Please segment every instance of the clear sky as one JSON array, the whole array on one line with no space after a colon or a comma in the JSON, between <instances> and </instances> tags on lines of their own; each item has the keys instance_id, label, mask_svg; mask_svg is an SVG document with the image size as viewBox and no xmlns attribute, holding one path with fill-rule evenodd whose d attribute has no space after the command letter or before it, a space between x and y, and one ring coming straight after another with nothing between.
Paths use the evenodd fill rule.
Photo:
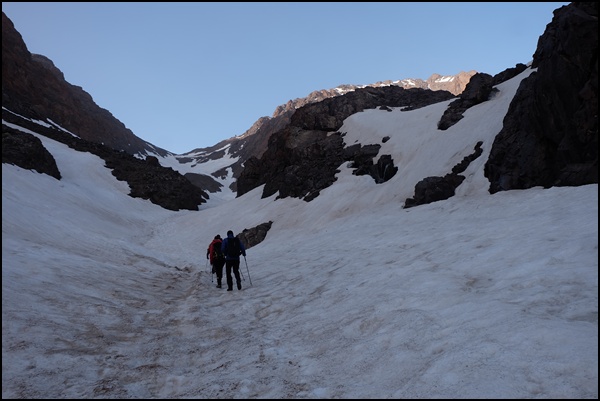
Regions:
<instances>
[{"instance_id":1,"label":"clear sky","mask_svg":"<svg viewBox=\"0 0 600 401\"><path fill-rule=\"evenodd\" d=\"M531 61L538 39L552 19L552 11L569 2L503 2L499 3L421 2L328 2L290 3L130 2L2 2L2 8L21 34L30 52L47 56L63 72L67 81L85 89L99 106L108 110L137 136L164 149L181 154L244 133L262 116L272 116L276 107L317 90L330 89L342 84L371 84L379 81L412 78L428 79L432 74L450 75L473 70L493 75L517 64Z\"/></svg>"},{"instance_id":2,"label":"clear sky","mask_svg":"<svg viewBox=\"0 0 600 401\"><path fill-rule=\"evenodd\" d=\"M56 160L62 180L2 163L2 398L19 398L388 399L393 398L598 399L598 185L505 191L490 196L482 168L519 82L532 71L528 70L497 87L499 92L490 100L470 109L459 123L440 134L436 124L451 100L412 111L367 110L347 118L342 129L346 143L381 143L381 154L391 154L400 171L389 181L378 185L368 176L355 176L344 163L334 184L309 203L296 199L261 199L262 186L237 198L212 200L197 211L168 211L145 200L128 197L128 184L113 177L102 159L39 136ZM216 234L236 233L268 221L274 221L264 241L248 250L242 262L242 291L218 289L206 258L206 249ZM470 153L478 140L485 152L469 166L454 198L403 210L403 201L413 195L414 185L425 176L443 175ZM213 171L213 162L184 168Z\"/></svg>"}]
</instances>

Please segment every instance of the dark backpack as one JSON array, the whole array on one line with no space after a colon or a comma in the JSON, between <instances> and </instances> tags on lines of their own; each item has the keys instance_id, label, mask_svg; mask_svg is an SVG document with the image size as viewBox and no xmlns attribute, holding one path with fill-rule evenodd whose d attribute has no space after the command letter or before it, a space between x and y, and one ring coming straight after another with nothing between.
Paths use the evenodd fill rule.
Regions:
<instances>
[{"instance_id":1,"label":"dark backpack","mask_svg":"<svg viewBox=\"0 0 600 401\"><path fill-rule=\"evenodd\" d=\"M238 237L234 237L232 238L228 238L227 241L226 250L227 256L232 257L237 257L241 254L241 250L239 241L240 241Z\"/></svg>"},{"instance_id":2,"label":"dark backpack","mask_svg":"<svg viewBox=\"0 0 600 401\"><path fill-rule=\"evenodd\" d=\"M222 260L224 257L224 255L221 248L222 244L221 240L217 242L213 243L212 249L213 255L213 259L216 260Z\"/></svg>"}]
</instances>

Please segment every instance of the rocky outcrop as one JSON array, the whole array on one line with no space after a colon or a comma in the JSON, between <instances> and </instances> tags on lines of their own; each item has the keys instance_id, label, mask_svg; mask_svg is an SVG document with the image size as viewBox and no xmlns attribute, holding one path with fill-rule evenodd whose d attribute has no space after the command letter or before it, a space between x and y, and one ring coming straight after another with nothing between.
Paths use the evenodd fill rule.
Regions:
<instances>
[{"instance_id":1,"label":"rocky outcrop","mask_svg":"<svg viewBox=\"0 0 600 401\"><path fill-rule=\"evenodd\" d=\"M444 76L437 74L433 74L426 82L426 86L417 86L421 88L433 90L445 90L457 96L463 93L471 79L477 72L472 70L466 73L462 71L455 75L449 76Z\"/></svg>"},{"instance_id":2,"label":"rocky outcrop","mask_svg":"<svg viewBox=\"0 0 600 401\"><path fill-rule=\"evenodd\" d=\"M489 97L492 92L492 76L484 73L478 73L472 77L464 92L460 95L458 99L451 102L438 123L438 129L445 130L452 126L462 119L465 111L469 108L488 100Z\"/></svg>"},{"instance_id":3,"label":"rocky outcrop","mask_svg":"<svg viewBox=\"0 0 600 401\"><path fill-rule=\"evenodd\" d=\"M527 78L523 80L510 106L501 131L495 139L484 172L490 183L489 193L512 189L524 189L533 187L570 186L598 183L598 2L574 2L555 11L553 19L540 38L533 58L532 67L538 69Z\"/></svg>"},{"instance_id":4,"label":"rocky outcrop","mask_svg":"<svg viewBox=\"0 0 600 401\"><path fill-rule=\"evenodd\" d=\"M455 195L456 188L464 181L465 177L461 175L467 168L471 162L478 158L482 153L482 142L478 142L475 146L474 152L470 155L466 156L460 163L453 167L451 172L442 177L428 177L420 181L415 187L415 194L413 198L409 198L405 201L404 208L408 208L447 199Z\"/></svg>"},{"instance_id":5,"label":"rocky outcrop","mask_svg":"<svg viewBox=\"0 0 600 401\"><path fill-rule=\"evenodd\" d=\"M3 127L2 136L2 163L12 164L28 170L34 170L39 173L49 175L59 180L62 178L53 156L43 145L40 139L30 134L21 132L7 127Z\"/></svg>"},{"instance_id":6,"label":"rocky outcrop","mask_svg":"<svg viewBox=\"0 0 600 401\"><path fill-rule=\"evenodd\" d=\"M266 238L267 234L271 227L273 222L269 221L270 222L262 223L249 229L245 228L242 232L236 235L241 241L244 245L246 249L248 249L259 244Z\"/></svg>"},{"instance_id":7,"label":"rocky outcrop","mask_svg":"<svg viewBox=\"0 0 600 401\"><path fill-rule=\"evenodd\" d=\"M487 101L496 90L494 86L514 77L525 70L527 66L523 64L517 64L516 67L508 69L500 73L493 77L485 73L478 73L473 75L463 91L455 101L451 102L438 123L438 129L445 130L451 127L463 118L465 111L474 106L483 102Z\"/></svg>"},{"instance_id":8,"label":"rocky outcrop","mask_svg":"<svg viewBox=\"0 0 600 401\"><path fill-rule=\"evenodd\" d=\"M219 192L223 186L221 183L206 175L202 174L192 173L188 172L183 175L195 186L204 190L212 193Z\"/></svg>"},{"instance_id":9,"label":"rocky outcrop","mask_svg":"<svg viewBox=\"0 0 600 401\"><path fill-rule=\"evenodd\" d=\"M361 146L360 143L344 148L344 160L350 160L349 167L354 169L353 174L358 176L363 175L370 175L378 184L386 182L394 176L398 170L394 165L391 155L381 155L376 164L373 163L373 160L378 153L381 146L378 144Z\"/></svg>"}]
</instances>

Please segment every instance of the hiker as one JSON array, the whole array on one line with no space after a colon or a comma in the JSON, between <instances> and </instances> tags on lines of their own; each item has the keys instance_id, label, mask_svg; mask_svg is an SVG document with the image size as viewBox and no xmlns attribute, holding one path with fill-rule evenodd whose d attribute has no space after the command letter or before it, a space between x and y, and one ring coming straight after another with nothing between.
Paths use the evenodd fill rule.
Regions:
<instances>
[{"instance_id":1,"label":"hiker","mask_svg":"<svg viewBox=\"0 0 600 401\"><path fill-rule=\"evenodd\" d=\"M211 258L210 259L210 263L212 267L212 274L216 273L217 277L217 288L222 288L223 267L225 263L225 259L222 250L222 240L220 235L216 235L213 240L210 244L207 250L207 259Z\"/></svg>"},{"instance_id":2,"label":"hiker","mask_svg":"<svg viewBox=\"0 0 600 401\"><path fill-rule=\"evenodd\" d=\"M242 242L236 237L234 237L233 233L230 229L227 233L227 238L224 239L222 243L222 250L225 257L226 275L228 288L227 291L232 291L233 287L232 269L235 276L238 290L242 289L240 274L239 269L240 260L239 256L241 255L246 256L245 248Z\"/></svg>"}]
</instances>

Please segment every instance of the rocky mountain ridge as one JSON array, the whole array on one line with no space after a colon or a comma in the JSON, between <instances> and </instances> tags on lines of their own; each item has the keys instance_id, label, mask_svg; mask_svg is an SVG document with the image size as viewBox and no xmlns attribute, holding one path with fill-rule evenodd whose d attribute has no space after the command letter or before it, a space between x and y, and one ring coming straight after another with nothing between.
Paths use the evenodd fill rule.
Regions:
<instances>
[{"instance_id":1,"label":"rocky mountain ridge","mask_svg":"<svg viewBox=\"0 0 600 401\"><path fill-rule=\"evenodd\" d=\"M325 89L313 91L307 97L291 100L284 104L277 107L273 113L272 118L287 114L286 113L297 109L307 104L319 102L327 98L343 95L361 88L377 88L391 86L395 86L407 89L411 89L416 88L420 89L441 90L449 92L456 96L460 95L465 89L471 78L477 71L472 70L468 72L462 71L455 75L444 76L437 74L432 74L426 81L419 78L410 78L394 81L390 80L382 81L367 85L360 85L344 84L331 89Z\"/></svg>"},{"instance_id":2,"label":"rocky mountain ridge","mask_svg":"<svg viewBox=\"0 0 600 401\"><path fill-rule=\"evenodd\" d=\"M242 135L224 140L211 147L195 149L183 155L177 156L179 160L185 163L192 161L202 163L208 160L215 160L224 156L218 150L230 144L229 154L240 158L230 166L233 171L234 177L238 178L246 161L253 157L260 158L267 148L269 137L274 133L286 127L290 123L290 119L296 110L313 103L317 103L330 98L341 96L368 88L375 88L396 87L406 89L428 89L434 91L446 91L456 96L463 92L471 78L477 72L473 70L468 72L460 72L456 75L442 76L438 74L434 74L426 80L410 78L396 81L382 81L367 85L358 85L346 84L330 89L315 90L305 97L291 100L277 107L271 117L261 117ZM212 173L215 178L226 176L226 169L221 169ZM202 179L193 173L189 173L187 177L194 181ZM231 187L232 191L237 191L237 181Z\"/></svg>"},{"instance_id":3,"label":"rocky mountain ridge","mask_svg":"<svg viewBox=\"0 0 600 401\"><path fill-rule=\"evenodd\" d=\"M191 173L186 174L189 183L207 192L219 191L221 179L232 169L235 180L231 187L239 196L265 183L264 197L279 191L280 196L295 196L310 201L333 182L337 166L344 161L353 162L357 174L369 174L378 183L385 182L394 170L393 160L379 153L376 143L345 148L338 129L345 117L368 108L403 107L408 110L455 97L437 125L442 131L457 123L468 108L488 100L497 84L513 77L527 67L520 64L493 77L484 73L465 73L457 82L469 81L458 96L447 90L434 91L414 86L451 82L448 77L433 76L427 81L406 80L397 82L383 81L373 86L344 85L330 90L317 91L278 107L271 118L260 118L244 135L227 139L210 148L196 150L177 157L180 163L199 163L222 158L226 154L238 161L211 173L212 177ZM490 192L536 186L579 185L598 182L597 151L597 3L583 2L561 7L539 40L532 67L537 69L522 84L505 119L504 127L497 137L486 165L486 175L490 180ZM108 112L96 106L90 96L81 89L65 82L59 70L46 58L29 54L21 37L3 12L3 120L12 121L19 115L31 120L57 121L61 129L78 133L83 140L102 144L113 151L145 157L150 154L161 156L169 154L136 137ZM461 180L460 173L472 157L478 157L478 144L473 143L473 154L444 177L424 177L422 185L415 189L415 197L405 202L408 207L450 197ZM173 191L168 187L160 188L160 175L153 191ZM143 185L143 178L129 177L137 185ZM13 147L11 157L18 160L18 150ZM198 194L197 201L202 202L203 194ZM6 140L7 151L13 142ZM3 128L3 163L5 145ZM172 197L182 197L178 190ZM145 163L154 169L156 163ZM135 189L131 192L149 194ZM154 198L169 198L169 194ZM372 162L379 155L377 164Z\"/></svg>"}]
</instances>

